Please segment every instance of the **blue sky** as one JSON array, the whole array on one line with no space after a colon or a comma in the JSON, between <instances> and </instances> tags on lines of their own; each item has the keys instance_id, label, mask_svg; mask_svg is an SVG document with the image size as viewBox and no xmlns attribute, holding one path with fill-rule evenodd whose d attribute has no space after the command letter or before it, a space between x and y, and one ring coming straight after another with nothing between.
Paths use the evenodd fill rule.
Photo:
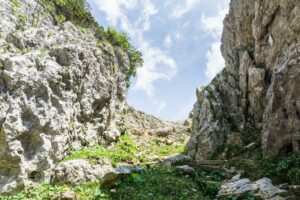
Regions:
<instances>
[{"instance_id":1,"label":"blue sky","mask_svg":"<svg viewBox=\"0 0 300 200\"><path fill-rule=\"evenodd\" d=\"M195 92L196 88L208 84L213 77L224 67L224 61L220 52L220 39L222 31L222 24L224 16L227 14L230 0L88 0L93 14L101 25L106 26L112 26L119 31L126 32L129 36L133 45L143 53L143 57L145 62L143 67L138 70L138 74L136 78L132 79L132 86L128 92L127 99L129 104L137 109L168 120L182 120L186 119L196 100Z\"/></svg>"}]
</instances>

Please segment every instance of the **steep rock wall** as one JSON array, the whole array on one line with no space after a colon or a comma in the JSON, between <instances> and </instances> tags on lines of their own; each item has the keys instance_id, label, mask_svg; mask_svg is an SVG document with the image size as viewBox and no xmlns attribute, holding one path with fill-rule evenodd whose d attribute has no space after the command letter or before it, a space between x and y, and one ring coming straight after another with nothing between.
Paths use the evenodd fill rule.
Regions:
<instances>
[{"instance_id":1,"label":"steep rock wall","mask_svg":"<svg viewBox=\"0 0 300 200\"><path fill-rule=\"evenodd\" d=\"M98 41L90 30L79 29L68 21L60 26L54 26L50 15L35 0L21 1L16 5L11 0L1 0L0 13L0 63L1 67L0 74L0 120L1 124L0 139L0 192L8 191L25 186L32 181L46 181L50 179L51 170L56 162L61 159L67 152L84 146L110 142L114 140L119 136L119 132L109 133L110 126L114 126L115 115L125 109L126 75L129 70L129 60L127 54L118 48L105 41ZM38 24L33 25L33 21L39 15Z\"/></svg>"},{"instance_id":2,"label":"steep rock wall","mask_svg":"<svg viewBox=\"0 0 300 200\"><path fill-rule=\"evenodd\" d=\"M232 0L230 4L230 11L224 21L221 50L226 62L224 70L218 75L213 80L207 87L197 89L197 99L193 111L193 121L191 138L186 148L186 152L196 160L208 159L221 147L232 132L242 131L248 128L262 129L262 146L264 155L274 155L290 151L299 152L300 116L300 65L299 61L300 45L299 41L300 21L300 2L291 0L284 1L280 0L256 0L252 1L244 0Z\"/></svg>"}]
</instances>

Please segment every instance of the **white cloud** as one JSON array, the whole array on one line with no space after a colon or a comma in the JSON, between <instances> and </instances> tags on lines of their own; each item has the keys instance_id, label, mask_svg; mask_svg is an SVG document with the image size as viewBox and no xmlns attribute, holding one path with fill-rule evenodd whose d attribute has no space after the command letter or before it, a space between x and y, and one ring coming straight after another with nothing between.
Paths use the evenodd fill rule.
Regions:
<instances>
[{"instance_id":1,"label":"white cloud","mask_svg":"<svg viewBox=\"0 0 300 200\"><path fill-rule=\"evenodd\" d=\"M201 1L199 0L185 0L185 2L181 4L176 5L173 11L172 12L171 17L174 18L180 18L189 11L198 3Z\"/></svg>"},{"instance_id":2,"label":"white cloud","mask_svg":"<svg viewBox=\"0 0 300 200\"><path fill-rule=\"evenodd\" d=\"M109 22L115 27L118 22L123 16L124 18L123 8L131 9L135 8L137 4L137 0L93 0L97 6L99 10L106 12L107 16L106 15L106 20Z\"/></svg>"},{"instance_id":3,"label":"white cloud","mask_svg":"<svg viewBox=\"0 0 300 200\"><path fill-rule=\"evenodd\" d=\"M211 45L211 49L206 53L206 58L207 60L205 73L206 77L210 79L211 81L225 66L225 62L220 50L221 42L216 42Z\"/></svg>"},{"instance_id":4,"label":"white cloud","mask_svg":"<svg viewBox=\"0 0 300 200\"><path fill-rule=\"evenodd\" d=\"M164 43L165 47L169 48L172 47L173 43L181 39L182 39L182 33L180 31L176 30L174 31L172 31L168 33L164 40Z\"/></svg>"},{"instance_id":5,"label":"white cloud","mask_svg":"<svg viewBox=\"0 0 300 200\"><path fill-rule=\"evenodd\" d=\"M220 8L218 9L218 13L214 16L209 17L205 15L202 15L200 22L200 27L206 32L219 39L221 36L223 28L223 20L228 12L228 7L226 7L222 9Z\"/></svg>"},{"instance_id":6,"label":"white cloud","mask_svg":"<svg viewBox=\"0 0 300 200\"><path fill-rule=\"evenodd\" d=\"M93 0L97 5L99 10L105 11L107 17L107 21L115 26L120 25L121 29L129 34L136 46L143 54L144 62L144 66L136 71L138 74L136 83L133 88L145 91L149 96L154 96L155 92L154 82L158 80L169 80L176 75L177 71L177 66L174 60L165 52L159 48L152 46L151 43L144 38L144 33L150 28L151 24L151 17L155 15L157 11L156 7L152 4L150 0ZM135 21L130 21L127 16L125 12L129 10L135 9L139 9L139 18Z\"/></svg>"},{"instance_id":7,"label":"white cloud","mask_svg":"<svg viewBox=\"0 0 300 200\"><path fill-rule=\"evenodd\" d=\"M168 48L170 48L172 45L172 39L170 34L169 34L165 37L164 41L164 45Z\"/></svg>"},{"instance_id":8,"label":"white cloud","mask_svg":"<svg viewBox=\"0 0 300 200\"><path fill-rule=\"evenodd\" d=\"M221 43L220 41L223 29L223 20L227 14L229 7L222 8L224 9L219 8L217 14L214 16L210 16L202 15L200 23L200 28L216 39L216 41L211 44L210 49L206 54L206 58L207 60L205 74L208 79L211 80L225 67L225 62L220 49Z\"/></svg>"}]
</instances>

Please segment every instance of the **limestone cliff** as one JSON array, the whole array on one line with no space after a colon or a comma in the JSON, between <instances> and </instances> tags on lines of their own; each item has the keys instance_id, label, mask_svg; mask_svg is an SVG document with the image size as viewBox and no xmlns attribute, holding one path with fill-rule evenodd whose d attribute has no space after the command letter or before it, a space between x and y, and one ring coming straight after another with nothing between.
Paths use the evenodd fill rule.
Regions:
<instances>
[{"instance_id":1,"label":"limestone cliff","mask_svg":"<svg viewBox=\"0 0 300 200\"><path fill-rule=\"evenodd\" d=\"M197 90L197 99L193 111L192 136L186 148L187 153L197 160L210 158L224 143L231 133L251 128L262 129L262 146L264 155L274 155L291 151L299 153L300 125L300 39L299 35L300 27L300 2L292 0L252 0L232 0L230 4L230 11L224 22L221 51L226 62L224 70L218 75L213 80L208 86Z\"/></svg>"},{"instance_id":2,"label":"limestone cliff","mask_svg":"<svg viewBox=\"0 0 300 200\"><path fill-rule=\"evenodd\" d=\"M126 92L126 82L131 68L129 56L120 48L105 40L95 38L93 30L78 27L70 22L57 23L39 0L14 1L8 0L0 0L0 114L0 192L8 192L23 188L33 182L49 182L56 164L60 160L71 150L75 150L85 146L91 146L97 144L109 144L115 141L126 128L134 128L142 132L148 129L155 134L166 134L172 132L176 132L175 127L180 124L166 122L128 108L125 100ZM136 121L140 116L145 122ZM131 121L127 122L127 112ZM169 126L168 130L162 129Z\"/></svg>"}]
</instances>

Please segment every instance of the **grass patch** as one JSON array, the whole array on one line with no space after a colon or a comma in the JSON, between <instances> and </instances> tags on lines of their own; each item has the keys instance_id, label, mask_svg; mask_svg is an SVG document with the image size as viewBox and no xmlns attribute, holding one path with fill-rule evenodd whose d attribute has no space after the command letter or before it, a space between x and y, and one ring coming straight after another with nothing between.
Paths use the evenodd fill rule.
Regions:
<instances>
[{"instance_id":1,"label":"grass patch","mask_svg":"<svg viewBox=\"0 0 300 200\"><path fill-rule=\"evenodd\" d=\"M165 200L192 200L207 199L205 200L215 199L215 196L219 188L219 184L213 181L222 181L224 178L222 174L218 173L208 173L199 171L196 178L186 176L178 169L171 167L152 166L140 174L132 174L122 178L114 192L110 192L106 189L100 186L98 181L89 182L76 186L72 188L67 186L59 186L44 184L34 188L30 188L20 193L10 196L0 196L0 200L56 200L60 193L70 189L76 193L79 198L87 200Z\"/></svg>"},{"instance_id":2,"label":"grass patch","mask_svg":"<svg viewBox=\"0 0 300 200\"><path fill-rule=\"evenodd\" d=\"M186 200L184 199L194 200L203 199L203 197L196 182L192 178L183 176L179 171L174 168L153 167L148 170L142 174L133 174L127 178L122 181L123 182L116 187L116 192L111 195L112 199L117 200L154 200Z\"/></svg>"},{"instance_id":3,"label":"grass patch","mask_svg":"<svg viewBox=\"0 0 300 200\"><path fill-rule=\"evenodd\" d=\"M184 142L180 143L181 144L176 146L174 145L168 145L160 142L156 140L151 140L147 146L145 146L139 147L139 148L138 152L142 152L144 153L142 154L146 156L138 156L141 161L146 161L148 156L158 156L159 158L172 155L179 153L183 153L184 151L184 146L185 146Z\"/></svg>"},{"instance_id":4,"label":"grass patch","mask_svg":"<svg viewBox=\"0 0 300 200\"><path fill-rule=\"evenodd\" d=\"M87 159L91 161L101 158L107 158L111 160L114 166L118 165L118 163L127 162L132 162L136 157L137 147L135 141L131 139L129 135L125 134L124 135L120 137L118 142L115 144L114 148L110 149L100 145L98 145L91 147L87 147L77 151L70 152L70 153L67 157L62 160L64 161L78 159Z\"/></svg>"},{"instance_id":5,"label":"grass patch","mask_svg":"<svg viewBox=\"0 0 300 200\"><path fill-rule=\"evenodd\" d=\"M69 153L69 155L65 157L62 161L72 160L77 159L86 159L92 162L94 160L101 158L106 158L110 159L113 165L116 166L120 163L135 163L139 162L142 164L150 161L151 156L158 156L159 158L176 154L177 153L183 153L185 144L182 141L181 145L170 145L164 144L156 140L149 141L145 146L143 145L138 146L134 140L127 134L125 134L120 137L118 141L113 148L109 149L107 147L100 145L96 145L92 147L86 147L77 151L73 151ZM144 152L141 154L136 154L140 152Z\"/></svg>"},{"instance_id":6,"label":"grass patch","mask_svg":"<svg viewBox=\"0 0 300 200\"><path fill-rule=\"evenodd\" d=\"M29 188L21 192L14 195L6 196L0 196L0 200L51 200L56 198L59 193L66 191L68 187L66 186L58 186L47 184L43 184L41 185L33 188Z\"/></svg>"},{"instance_id":7,"label":"grass patch","mask_svg":"<svg viewBox=\"0 0 300 200\"><path fill-rule=\"evenodd\" d=\"M72 190L82 199L86 199L91 200L95 199L96 200L107 200L111 199L109 193L106 189L101 188L99 182L97 181L92 181L94 182L90 182L74 187Z\"/></svg>"}]
</instances>

